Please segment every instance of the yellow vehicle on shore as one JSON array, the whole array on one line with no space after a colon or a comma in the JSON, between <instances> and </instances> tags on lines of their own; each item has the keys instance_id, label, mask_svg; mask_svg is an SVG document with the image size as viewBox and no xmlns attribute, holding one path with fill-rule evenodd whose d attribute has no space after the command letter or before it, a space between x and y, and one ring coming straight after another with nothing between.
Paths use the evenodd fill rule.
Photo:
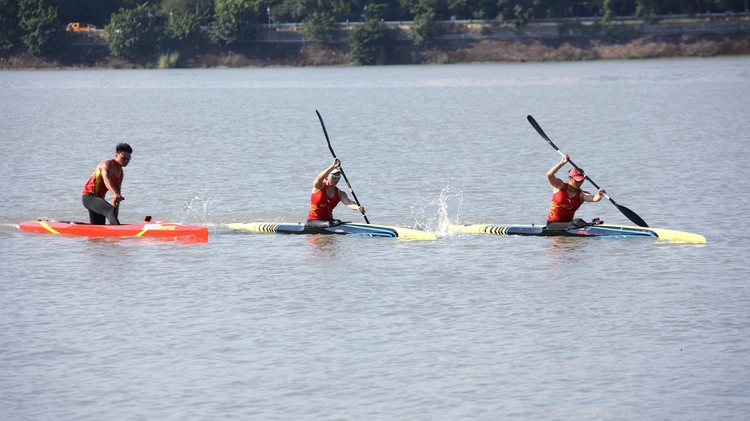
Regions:
<instances>
[{"instance_id":1,"label":"yellow vehicle on shore","mask_svg":"<svg viewBox=\"0 0 750 421\"><path fill-rule=\"evenodd\" d=\"M71 32L83 32L96 31L97 27L93 25L88 24L84 24L77 22L72 22L67 25L66 30L66 31Z\"/></svg>"}]
</instances>

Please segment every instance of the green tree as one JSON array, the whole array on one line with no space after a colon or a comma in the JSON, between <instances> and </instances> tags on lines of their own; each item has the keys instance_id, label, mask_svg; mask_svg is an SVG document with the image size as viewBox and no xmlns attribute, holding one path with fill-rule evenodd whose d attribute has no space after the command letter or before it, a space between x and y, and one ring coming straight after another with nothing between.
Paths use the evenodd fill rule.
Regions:
<instances>
[{"instance_id":1,"label":"green tree","mask_svg":"<svg viewBox=\"0 0 750 421\"><path fill-rule=\"evenodd\" d=\"M273 16L276 21L285 22L300 22L304 20L306 16L307 16L315 10L317 2L314 0L283 0L278 4L271 7Z\"/></svg>"},{"instance_id":2,"label":"green tree","mask_svg":"<svg viewBox=\"0 0 750 421\"><path fill-rule=\"evenodd\" d=\"M21 31L21 40L31 54L38 55L45 55L57 52L59 51L66 34L62 24L57 20L57 8L53 6L47 0L19 0L19 27Z\"/></svg>"},{"instance_id":3,"label":"green tree","mask_svg":"<svg viewBox=\"0 0 750 421\"><path fill-rule=\"evenodd\" d=\"M147 11L147 2L132 9L122 9L111 16L110 22L105 28L105 35L109 42L110 53L114 56L127 59L143 56L154 51L163 35L163 28L158 26L155 18Z\"/></svg>"},{"instance_id":4,"label":"green tree","mask_svg":"<svg viewBox=\"0 0 750 421\"><path fill-rule=\"evenodd\" d=\"M444 9L445 7L444 1L440 0L399 0L401 7L415 15L424 12L428 10Z\"/></svg>"},{"instance_id":5,"label":"green tree","mask_svg":"<svg viewBox=\"0 0 750 421\"><path fill-rule=\"evenodd\" d=\"M169 15L164 32L164 44L168 47L176 47L183 44L190 44L197 47L200 43L201 39L201 30L200 25L206 18L206 14L197 7L193 13L173 13Z\"/></svg>"},{"instance_id":6,"label":"green tree","mask_svg":"<svg viewBox=\"0 0 750 421\"><path fill-rule=\"evenodd\" d=\"M614 0L602 0L602 4L601 8L602 14L602 22L608 23L612 21L616 16L616 11L614 3Z\"/></svg>"},{"instance_id":7,"label":"green tree","mask_svg":"<svg viewBox=\"0 0 750 421\"><path fill-rule=\"evenodd\" d=\"M415 19L420 15L431 12L433 12L438 20L448 20L455 12L467 10L480 7L474 4L482 0L399 0L402 8L409 11ZM468 18L472 16L464 16Z\"/></svg>"},{"instance_id":8,"label":"green tree","mask_svg":"<svg viewBox=\"0 0 750 421\"><path fill-rule=\"evenodd\" d=\"M326 0L326 3L332 12L337 22L352 21L357 21L362 10L367 1L368 0Z\"/></svg>"},{"instance_id":9,"label":"green tree","mask_svg":"<svg viewBox=\"0 0 750 421\"><path fill-rule=\"evenodd\" d=\"M531 18L535 17L535 7L538 0L499 0L500 9L502 18L512 22L517 27L522 27L526 25Z\"/></svg>"},{"instance_id":10,"label":"green tree","mask_svg":"<svg viewBox=\"0 0 750 421\"><path fill-rule=\"evenodd\" d=\"M442 27L439 23L435 21L435 12L431 9L427 11L419 14L415 17L415 24L411 30L414 45L421 46L433 40L442 34Z\"/></svg>"},{"instance_id":11,"label":"green tree","mask_svg":"<svg viewBox=\"0 0 750 421\"><path fill-rule=\"evenodd\" d=\"M95 25L99 28L103 28L106 22L112 14L118 11L120 7L131 8L124 4L123 0L57 0L59 21L63 24L71 22L78 22Z\"/></svg>"},{"instance_id":12,"label":"green tree","mask_svg":"<svg viewBox=\"0 0 750 421\"><path fill-rule=\"evenodd\" d=\"M366 20L384 20L388 16L389 12L389 5L385 3L375 3L366 5L365 9Z\"/></svg>"},{"instance_id":13,"label":"green tree","mask_svg":"<svg viewBox=\"0 0 750 421\"><path fill-rule=\"evenodd\" d=\"M478 0L476 1L468 2L464 5L457 1L448 7L457 14L458 14L465 10L465 17L476 19L493 19L497 18L500 12L498 6L498 0Z\"/></svg>"},{"instance_id":14,"label":"green tree","mask_svg":"<svg viewBox=\"0 0 750 421\"><path fill-rule=\"evenodd\" d=\"M304 33L308 40L322 42L329 41L333 38L335 29L334 24L334 16L328 12L315 10L305 18L303 22L304 26Z\"/></svg>"},{"instance_id":15,"label":"green tree","mask_svg":"<svg viewBox=\"0 0 750 421\"><path fill-rule=\"evenodd\" d=\"M18 34L19 30L18 25L18 13L19 11L18 0L0 0L0 51L12 49L17 44L18 40Z\"/></svg>"},{"instance_id":16,"label":"green tree","mask_svg":"<svg viewBox=\"0 0 750 421\"><path fill-rule=\"evenodd\" d=\"M394 31L383 23L373 18L366 20L364 24L358 26L351 31L348 37L350 48L350 56L356 64L362 65L385 64L389 56L392 51L395 40Z\"/></svg>"},{"instance_id":17,"label":"green tree","mask_svg":"<svg viewBox=\"0 0 750 421\"><path fill-rule=\"evenodd\" d=\"M186 15L194 13L197 9L201 13L208 13L208 15L213 14L214 0L162 0L159 7L160 12L165 15L176 14Z\"/></svg>"},{"instance_id":18,"label":"green tree","mask_svg":"<svg viewBox=\"0 0 750 421\"><path fill-rule=\"evenodd\" d=\"M657 15L660 11L660 0L636 0L635 3L636 7L635 16L642 19L647 19Z\"/></svg>"},{"instance_id":19,"label":"green tree","mask_svg":"<svg viewBox=\"0 0 750 421\"><path fill-rule=\"evenodd\" d=\"M248 0L217 0L215 8L215 12L213 24L214 30L212 34L212 38L222 45L246 44L254 40L257 35L257 20L259 16L257 5Z\"/></svg>"}]
</instances>

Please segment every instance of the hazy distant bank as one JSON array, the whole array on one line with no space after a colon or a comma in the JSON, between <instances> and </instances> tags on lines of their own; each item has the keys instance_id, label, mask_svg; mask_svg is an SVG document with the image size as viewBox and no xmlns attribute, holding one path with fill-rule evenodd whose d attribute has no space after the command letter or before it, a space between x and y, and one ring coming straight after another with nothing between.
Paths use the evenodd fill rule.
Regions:
<instances>
[{"instance_id":1,"label":"hazy distant bank","mask_svg":"<svg viewBox=\"0 0 750 421\"><path fill-rule=\"evenodd\" d=\"M410 25L399 22L387 22L395 28L396 39L388 60L388 64L432 64L486 62L552 61L673 57L707 57L733 55L750 55L750 16L714 16L697 18L676 18L650 22L621 20L607 27L594 19L540 20L520 28L500 22L467 21L447 24L439 37L422 46L416 46L411 42ZM208 39L199 47L190 47L129 61L112 57L101 34L90 34L73 42L57 55L41 58L25 53L8 53L0 59L0 69L89 68L135 68L180 67L188 68L352 65L347 37L350 28L341 28L332 42L322 43L307 42L298 25L273 25L260 30L257 42L241 47L223 48Z\"/></svg>"}]
</instances>

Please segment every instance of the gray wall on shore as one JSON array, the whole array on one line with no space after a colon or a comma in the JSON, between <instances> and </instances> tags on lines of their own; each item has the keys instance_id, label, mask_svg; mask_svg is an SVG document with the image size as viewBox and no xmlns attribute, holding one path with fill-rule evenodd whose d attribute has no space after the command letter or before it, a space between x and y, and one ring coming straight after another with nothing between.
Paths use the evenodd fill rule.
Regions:
<instances>
[{"instance_id":1,"label":"gray wall on shore","mask_svg":"<svg viewBox=\"0 0 750 421\"><path fill-rule=\"evenodd\" d=\"M533 21L518 29L512 24L495 21L443 21L444 33L439 39L448 40L512 40L573 38L590 37L604 34L606 29L599 19L566 19L562 20L545 20ZM679 18L663 19L653 24L633 19L619 19L612 23L611 29L617 33L642 36L697 35L719 35L750 34L750 16L735 16L715 15L714 17L694 18ZM269 26L263 25L257 41L280 43L287 42L304 43L305 39L301 25L273 25ZM389 26L397 28L397 41L411 41L410 29L413 24L406 22L386 22ZM338 32L333 42L345 42L349 31L357 24L338 24L343 27Z\"/></svg>"},{"instance_id":2,"label":"gray wall on shore","mask_svg":"<svg viewBox=\"0 0 750 421\"><path fill-rule=\"evenodd\" d=\"M580 19L540 20L532 21L525 26L518 28L511 24L498 21L448 21L442 22L444 30L440 40L501 40L505 41L539 39L565 39L588 38L600 36L607 31L617 34L632 36L668 36L691 35L699 36L736 35L746 34L750 38L750 17L745 14L731 16L716 14L699 18L661 17L651 22L620 18L607 27L596 18ZM306 43L302 24L272 24L260 25L257 42L266 43ZM89 33L79 33L75 45L106 45L102 30ZM410 41L412 22L384 22L396 30L397 41ZM333 43L345 43L350 30L361 23L339 23Z\"/></svg>"}]
</instances>

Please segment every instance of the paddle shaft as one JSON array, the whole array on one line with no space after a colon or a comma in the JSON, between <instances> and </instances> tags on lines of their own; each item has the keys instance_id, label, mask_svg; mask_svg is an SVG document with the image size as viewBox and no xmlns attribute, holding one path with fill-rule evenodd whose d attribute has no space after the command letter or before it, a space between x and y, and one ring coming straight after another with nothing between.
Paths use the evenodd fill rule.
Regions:
<instances>
[{"instance_id":1,"label":"paddle shaft","mask_svg":"<svg viewBox=\"0 0 750 421\"><path fill-rule=\"evenodd\" d=\"M317 115L321 124L325 137L327 141L328 147L334 159L337 159L336 155L331 145L328 133L322 117L318 111L316 110ZM338 167L357 205L361 208L361 205L346 175L342 167ZM370 224L365 212L361 212L363 216L366 223Z\"/></svg>"},{"instance_id":2,"label":"paddle shaft","mask_svg":"<svg viewBox=\"0 0 750 421\"><path fill-rule=\"evenodd\" d=\"M634 212L626 207L618 204L610 197L606 194L603 195L615 206L629 219L638 226L644 227L648 227L648 224L639 216ZM566 156L550 139L531 115L527 115L527 119L529 122L535 129L561 156ZM589 176L584 173L585 179L589 181L593 186L599 190L601 189ZM574 167L580 171L583 172L569 157L568 162Z\"/></svg>"}]
</instances>

